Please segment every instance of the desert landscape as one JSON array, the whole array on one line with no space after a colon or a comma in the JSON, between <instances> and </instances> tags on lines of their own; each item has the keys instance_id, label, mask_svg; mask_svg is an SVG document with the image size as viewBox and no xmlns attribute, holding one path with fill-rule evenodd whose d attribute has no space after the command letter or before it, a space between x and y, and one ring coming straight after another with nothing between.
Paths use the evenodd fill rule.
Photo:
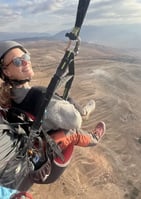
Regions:
<instances>
[{"instance_id":1,"label":"desert landscape","mask_svg":"<svg viewBox=\"0 0 141 199\"><path fill-rule=\"evenodd\" d=\"M89 99L94 99L96 102L96 108L94 113L90 116L89 120L83 122L83 128L88 130L94 127L98 121L104 121L106 124L106 134L98 145L95 147L84 148L76 147L70 164L63 174L55 183L48 185L44 185L34 184L29 191L33 196L34 199L114 199L141 199L141 174L140 170L141 166L141 162L140 158L141 154L141 94L140 90L141 86L141 54L126 51L93 44L82 43L81 45L79 54L75 58L76 73L70 95L83 106ZM33 85L42 85L47 86L56 70L56 68L64 54L64 50L66 46L66 42L46 41L25 42L25 45L31 53L33 66L36 75L31 83Z\"/></svg>"}]
</instances>

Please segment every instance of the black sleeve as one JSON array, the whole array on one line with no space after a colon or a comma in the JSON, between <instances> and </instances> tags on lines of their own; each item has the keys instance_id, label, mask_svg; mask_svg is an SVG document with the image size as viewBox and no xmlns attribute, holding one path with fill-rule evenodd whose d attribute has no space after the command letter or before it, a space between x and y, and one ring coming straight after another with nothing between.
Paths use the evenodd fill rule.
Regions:
<instances>
[{"instance_id":1,"label":"black sleeve","mask_svg":"<svg viewBox=\"0 0 141 199\"><path fill-rule=\"evenodd\" d=\"M18 104L13 101L12 102L12 107L15 107L20 109L31 114L36 117L40 109L40 107L42 103L45 96L46 88L44 87L32 87L29 91L26 96L22 102Z\"/></svg>"}]
</instances>

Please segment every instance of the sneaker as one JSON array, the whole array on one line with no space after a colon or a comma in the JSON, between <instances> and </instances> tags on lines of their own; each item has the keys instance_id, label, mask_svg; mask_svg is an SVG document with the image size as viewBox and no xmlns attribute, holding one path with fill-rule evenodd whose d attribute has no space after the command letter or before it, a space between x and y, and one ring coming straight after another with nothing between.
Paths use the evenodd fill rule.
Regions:
<instances>
[{"instance_id":1,"label":"sneaker","mask_svg":"<svg viewBox=\"0 0 141 199\"><path fill-rule=\"evenodd\" d=\"M91 100L83 107L77 102L73 99L70 97L69 96L68 100L70 103L74 105L77 110L78 110L81 115L83 119L84 120L88 120L88 119L90 115L95 109L96 104L94 100Z\"/></svg>"},{"instance_id":2,"label":"sneaker","mask_svg":"<svg viewBox=\"0 0 141 199\"><path fill-rule=\"evenodd\" d=\"M27 192L20 192L16 193L12 195L11 195L10 199L33 199L32 195Z\"/></svg>"},{"instance_id":3,"label":"sneaker","mask_svg":"<svg viewBox=\"0 0 141 199\"><path fill-rule=\"evenodd\" d=\"M104 135L106 130L106 126L104 122L102 121L100 122L96 125L96 126L94 130L93 129L91 133L93 137L96 141L98 143Z\"/></svg>"},{"instance_id":4,"label":"sneaker","mask_svg":"<svg viewBox=\"0 0 141 199\"><path fill-rule=\"evenodd\" d=\"M95 101L93 100L91 100L83 107L82 111L82 115L83 119L88 120L89 117L92 112L94 112L96 105Z\"/></svg>"}]
</instances>

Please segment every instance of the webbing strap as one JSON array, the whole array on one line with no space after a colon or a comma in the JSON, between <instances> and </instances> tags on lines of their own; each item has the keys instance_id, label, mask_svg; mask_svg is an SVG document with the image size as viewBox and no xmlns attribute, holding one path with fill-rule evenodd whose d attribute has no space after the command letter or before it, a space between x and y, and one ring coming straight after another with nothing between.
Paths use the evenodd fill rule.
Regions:
<instances>
[{"instance_id":1,"label":"webbing strap","mask_svg":"<svg viewBox=\"0 0 141 199\"><path fill-rule=\"evenodd\" d=\"M5 124L0 124L0 130L9 130L13 131L13 129L9 126L11 125Z\"/></svg>"},{"instance_id":2,"label":"webbing strap","mask_svg":"<svg viewBox=\"0 0 141 199\"><path fill-rule=\"evenodd\" d=\"M74 78L75 73L74 60L74 56L73 58L69 64L68 67L69 71L67 75L72 77L66 82L64 91L63 95L63 99L67 99L69 92L71 88L72 83Z\"/></svg>"},{"instance_id":3,"label":"webbing strap","mask_svg":"<svg viewBox=\"0 0 141 199\"><path fill-rule=\"evenodd\" d=\"M91 0L79 0L77 11L76 19L74 28L72 30L70 33L66 33L66 34L65 36L69 38L71 40L76 40L78 38L80 31L82 25L87 11L90 1Z\"/></svg>"},{"instance_id":4,"label":"webbing strap","mask_svg":"<svg viewBox=\"0 0 141 199\"><path fill-rule=\"evenodd\" d=\"M77 11L77 15L75 25L75 27L77 27L81 28L83 22L88 8L90 1L91 0L79 0L78 8Z\"/></svg>"}]
</instances>

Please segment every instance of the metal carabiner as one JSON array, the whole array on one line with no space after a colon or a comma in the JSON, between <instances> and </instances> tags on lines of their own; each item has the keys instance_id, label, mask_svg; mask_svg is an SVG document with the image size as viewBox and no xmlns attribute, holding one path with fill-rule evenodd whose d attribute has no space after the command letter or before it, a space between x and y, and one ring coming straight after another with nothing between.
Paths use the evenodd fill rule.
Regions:
<instances>
[{"instance_id":1,"label":"metal carabiner","mask_svg":"<svg viewBox=\"0 0 141 199\"><path fill-rule=\"evenodd\" d=\"M69 48L70 50L72 45L73 46L72 49L74 50L71 50L75 53L73 54L76 55L79 53L79 48L81 40L80 37L76 37L78 38L74 41L75 40L70 40L70 38L67 44L67 47L65 49L66 52ZM75 41L75 45L74 43Z\"/></svg>"}]
</instances>

